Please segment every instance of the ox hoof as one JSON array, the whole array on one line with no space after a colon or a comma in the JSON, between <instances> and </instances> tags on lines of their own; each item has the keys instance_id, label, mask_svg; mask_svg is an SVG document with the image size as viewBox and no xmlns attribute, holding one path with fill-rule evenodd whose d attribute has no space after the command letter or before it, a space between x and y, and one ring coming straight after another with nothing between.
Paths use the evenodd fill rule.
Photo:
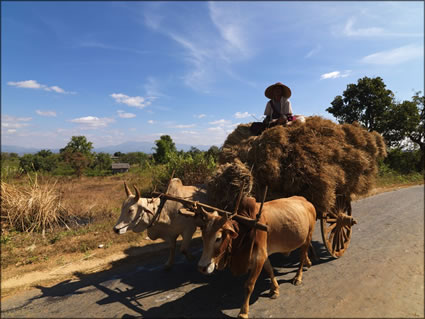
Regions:
<instances>
[{"instance_id":1,"label":"ox hoof","mask_svg":"<svg viewBox=\"0 0 425 319\"><path fill-rule=\"evenodd\" d=\"M278 295L279 297L279 292L277 291L271 291L270 294L270 298L273 299L277 299Z\"/></svg>"},{"instance_id":2,"label":"ox hoof","mask_svg":"<svg viewBox=\"0 0 425 319\"><path fill-rule=\"evenodd\" d=\"M293 284L297 286L301 284L302 282L303 281L295 277L293 280Z\"/></svg>"},{"instance_id":3,"label":"ox hoof","mask_svg":"<svg viewBox=\"0 0 425 319\"><path fill-rule=\"evenodd\" d=\"M247 319L248 318L248 314L244 314L240 313L239 314L237 318L243 319Z\"/></svg>"}]
</instances>

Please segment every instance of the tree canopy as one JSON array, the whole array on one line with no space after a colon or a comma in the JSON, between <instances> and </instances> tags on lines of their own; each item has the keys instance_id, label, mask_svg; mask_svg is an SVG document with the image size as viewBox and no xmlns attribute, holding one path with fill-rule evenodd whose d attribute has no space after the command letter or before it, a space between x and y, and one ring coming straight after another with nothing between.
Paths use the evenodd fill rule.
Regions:
<instances>
[{"instance_id":1,"label":"tree canopy","mask_svg":"<svg viewBox=\"0 0 425 319\"><path fill-rule=\"evenodd\" d=\"M155 162L160 163L167 163L169 160L172 154L177 152L177 150L175 144L172 139L169 135L162 135L159 140L155 140L156 147L154 147L155 152L153 155Z\"/></svg>"},{"instance_id":2,"label":"tree canopy","mask_svg":"<svg viewBox=\"0 0 425 319\"><path fill-rule=\"evenodd\" d=\"M73 153L77 152L81 153L85 155L91 155L91 152L93 148L93 144L87 140L85 136L72 136L71 141L62 149L60 149L60 153L69 152Z\"/></svg>"},{"instance_id":3,"label":"tree canopy","mask_svg":"<svg viewBox=\"0 0 425 319\"><path fill-rule=\"evenodd\" d=\"M388 109L393 104L394 96L393 92L387 88L381 77L372 78L364 77L358 80L357 84L351 84L347 85L347 89L343 92L343 96L337 95L331 103L332 106L325 109L330 113L341 123L353 123L355 120L371 131L375 130L382 133L384 122L384 117Z\"/></svg>"}]
</instances>

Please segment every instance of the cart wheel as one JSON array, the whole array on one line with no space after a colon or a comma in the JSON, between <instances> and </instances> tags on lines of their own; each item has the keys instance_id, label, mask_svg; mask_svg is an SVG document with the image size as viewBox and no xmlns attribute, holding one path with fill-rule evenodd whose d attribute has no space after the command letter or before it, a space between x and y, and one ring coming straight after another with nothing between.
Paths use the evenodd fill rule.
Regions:
<instances>
[{"instance_id":1,"label":"cart wheel","mask_svg":"<svg viewBox=\"0 0 425 319\"><path fill-rule=\"evenodd\" d=\"M327 250L332 257L337 258L341 257L347 249L350 243L351 237L351 226L357 223L351 216L351 200L343 195L337 195L335 206L332 208L330 212L323 214L320 222L323 241Z\"/></svg>"}]
</instances>

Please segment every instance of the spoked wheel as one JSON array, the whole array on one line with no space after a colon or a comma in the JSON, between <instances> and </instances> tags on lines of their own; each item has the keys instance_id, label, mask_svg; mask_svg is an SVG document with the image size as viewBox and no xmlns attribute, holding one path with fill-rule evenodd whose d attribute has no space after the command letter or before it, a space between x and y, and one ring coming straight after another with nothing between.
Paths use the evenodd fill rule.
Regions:
<instances>
[{"instance_id":1,"label":"spoked wheel","mask_svg":"<svg viewBox=\"0 0 425 319\"><path fill-rule=\"evenodd\" d=\"M337 195L335 206L328 213L324 213L321 219L321 229L323 241L327 250L332 257L337 258L341 257L345 252L350 244L352 227L356 222L351 216L351 204L350 199L343 195Z\"/></svg>"}]
</instances>

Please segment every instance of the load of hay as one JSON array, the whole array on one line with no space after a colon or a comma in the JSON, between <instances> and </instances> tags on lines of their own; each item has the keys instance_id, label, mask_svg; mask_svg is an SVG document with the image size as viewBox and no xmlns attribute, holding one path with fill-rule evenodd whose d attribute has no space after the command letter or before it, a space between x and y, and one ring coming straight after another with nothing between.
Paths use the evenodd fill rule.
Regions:
<instances>
[{"instance_id":1,"label":"load of hay","mask_svg":"<svg viewBox=\"0 0 425 319\"><path fill-rule=\"evenodd\" d=\"M259 136L253 136L249 129L250 124L241 124L227 137L219 157L219 167L216 173L208 182L208 193L211 202L221 208L232 210L241 187L244 183L244 193L252 195L260 200L264 186L268 184L268 193L267 200L282 197L297 195L303 196L313 203L318 212L327 212L333 207L337 193L346 196L365 194L373 187L377 171L377 160L386 156L386 147L382 136L376 132L369 132L357 124L338 124L318 116L307 117L305 123L294 122L290 127L277 126L266 130Z\"/></svg>"}]
</instances>

